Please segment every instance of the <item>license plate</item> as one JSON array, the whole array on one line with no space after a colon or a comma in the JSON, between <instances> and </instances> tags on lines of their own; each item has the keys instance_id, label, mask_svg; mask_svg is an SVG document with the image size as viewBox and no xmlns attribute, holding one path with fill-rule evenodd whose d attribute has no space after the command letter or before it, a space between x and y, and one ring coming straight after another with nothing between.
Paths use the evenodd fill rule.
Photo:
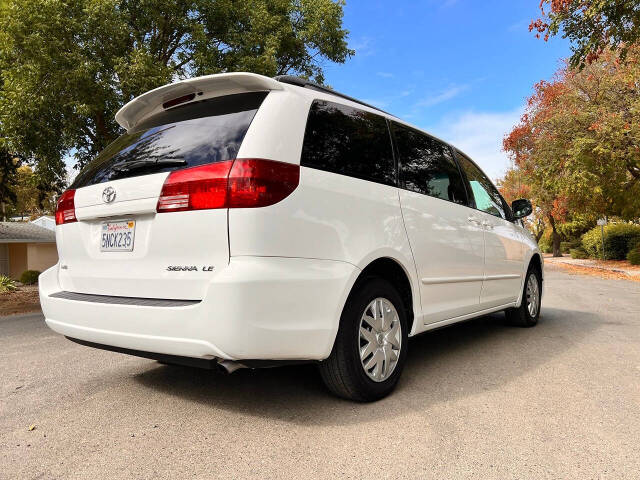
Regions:
<instances>
[{"instance_id":1,"label":"license plate","mask_svg":"<svg viewBox=\"0 0 640 480\"><path fill-rule=\"evenodd\" d=\"M104 252L133 251L135 232L135 221L131 220L126 221L108 222L102 223L100 243L100 250Z\"/></svg>"}]
</instances>

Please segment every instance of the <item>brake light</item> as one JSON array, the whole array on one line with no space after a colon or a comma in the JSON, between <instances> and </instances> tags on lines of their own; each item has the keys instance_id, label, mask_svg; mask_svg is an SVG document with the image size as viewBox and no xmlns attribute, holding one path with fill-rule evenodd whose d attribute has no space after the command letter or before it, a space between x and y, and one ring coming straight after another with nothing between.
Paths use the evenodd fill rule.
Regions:
<instances>
[{"instance_id":1,"label":"brake light","mask_svg":"<svg viewBox=\"0 0 640 480\"><path fill-rule=\"evenodd\" d=\"M236 159L229 174L228 193L228 208L252 208L269 206L279 202L288 196L297 188L299 181L299 165L260 159Z\"/></svg>"},{"instance_id":2,"label":"brake light","mask_svg":"<svg viewBox=\"0 0 640 480\"><path fill-rule=\"evenodd\" d=\"M284 199L294 191L299 182L299 166L276 161L260 159L238 159L216 163L175 171L170 174L165 181L157 205L157 212L161 213L205 209L230 208L254 208L272 205Z\"/></svg>"},{"instance_id":3,"label":"brake light","mask_svg":"<svg viewBox=\"0 0 640 480\"><path fill-rule=\"evenodd\" d=\"M56 225L75 222L77 221L75 210L75 205L74 200L75 194L75 190L71 189L64 192L59 198L57 202L55 217Z\"/></svg>"},{"instance_id":4,"label":"brake light","mask_svg":"<svg viewBox=\"0 0 640 480\"><path fill-rule=\"evenodd\" d=\"M171 172L165 181L157 205L157 212L171 212L206 209L224 208L226 204L227 180L233 161L226 161Z\"/></svg>"}]
</instances>

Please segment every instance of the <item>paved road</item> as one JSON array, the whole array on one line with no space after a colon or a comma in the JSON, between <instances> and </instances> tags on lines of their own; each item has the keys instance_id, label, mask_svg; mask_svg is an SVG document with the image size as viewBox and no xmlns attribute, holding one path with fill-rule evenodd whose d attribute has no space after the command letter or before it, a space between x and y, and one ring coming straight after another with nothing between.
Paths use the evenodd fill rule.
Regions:
<instances>
[{"instance_id":1,"label":"paved road","mask_svg":"<svg viewBox=\"0 0 640 480\"><path fill-rule=\"evenodd\" d=\"M327 395L313 366L237 372L230 376L176 367L79 346L47 330L38 315L0 319L0 478L150 478L431 478L613 478L638 478L640 463L640 284L549 272L542 322L533 330L504 327L498 314L414 338L403 378L394 395L373 405L352 404Z\"/></svg>"}]
</instances>

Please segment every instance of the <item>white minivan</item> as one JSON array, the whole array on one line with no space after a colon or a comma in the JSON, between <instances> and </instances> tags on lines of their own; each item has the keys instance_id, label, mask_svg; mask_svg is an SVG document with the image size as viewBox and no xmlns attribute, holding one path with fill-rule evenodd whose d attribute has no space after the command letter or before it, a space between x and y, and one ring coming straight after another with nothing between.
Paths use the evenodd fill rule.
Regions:
<instances>
[{"instance_id":1,"label":"white minivan","mask_svg":"<svg viewBox=\"0 0 640 480\"><path fill-rule=\"evenodd\" d=\"M337 395L359 401L379 400L395 387L405 363L409 336L503 309L510 323L531 327L539 321L544 263L536 242L518 220L532 212L527 199L507 205L491 181L470 158L452 146L376 108L297 77L267 77L246 73L230 73L194 78L155 89L129 102L115 116L125 132L83 169L57 203L56 232L59 263L39 276L40 298L47 325L77 343L158 360L164 363L212 368L265 367L294 362L315 361L328 388Z\"/></svg>"}]
</instances>

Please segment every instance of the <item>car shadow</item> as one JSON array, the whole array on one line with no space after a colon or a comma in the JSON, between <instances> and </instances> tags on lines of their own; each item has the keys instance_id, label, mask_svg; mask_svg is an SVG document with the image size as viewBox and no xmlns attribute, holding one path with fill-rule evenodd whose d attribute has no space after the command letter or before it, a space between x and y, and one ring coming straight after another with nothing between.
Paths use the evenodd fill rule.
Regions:
<instances>
[{"instance_id":1,"label":"car shadow","mask_svg":"<svg viewBox=\"0 0 640 480\"><path fill-rule=\"evenodd\" d=\"M247 369L239 370L230 375L217 372L156 364L133 379L145 388L215 408L244 414L270 418L302 425L339 425L375 421L377 412L383 407L386 415L400 415L409 410L424 410L433 405L491 390L498 390L529 371L539 367L553 357L565 353L602 324L598 316L592 313L546 308L537 327L528 329L505 326L503 313L494 314L426 333L410 339L407 363L398 387L392 395L374 404L360 404L333 397L324 387L314 364L254 370Z\"/></svg>"}]
</instances>

